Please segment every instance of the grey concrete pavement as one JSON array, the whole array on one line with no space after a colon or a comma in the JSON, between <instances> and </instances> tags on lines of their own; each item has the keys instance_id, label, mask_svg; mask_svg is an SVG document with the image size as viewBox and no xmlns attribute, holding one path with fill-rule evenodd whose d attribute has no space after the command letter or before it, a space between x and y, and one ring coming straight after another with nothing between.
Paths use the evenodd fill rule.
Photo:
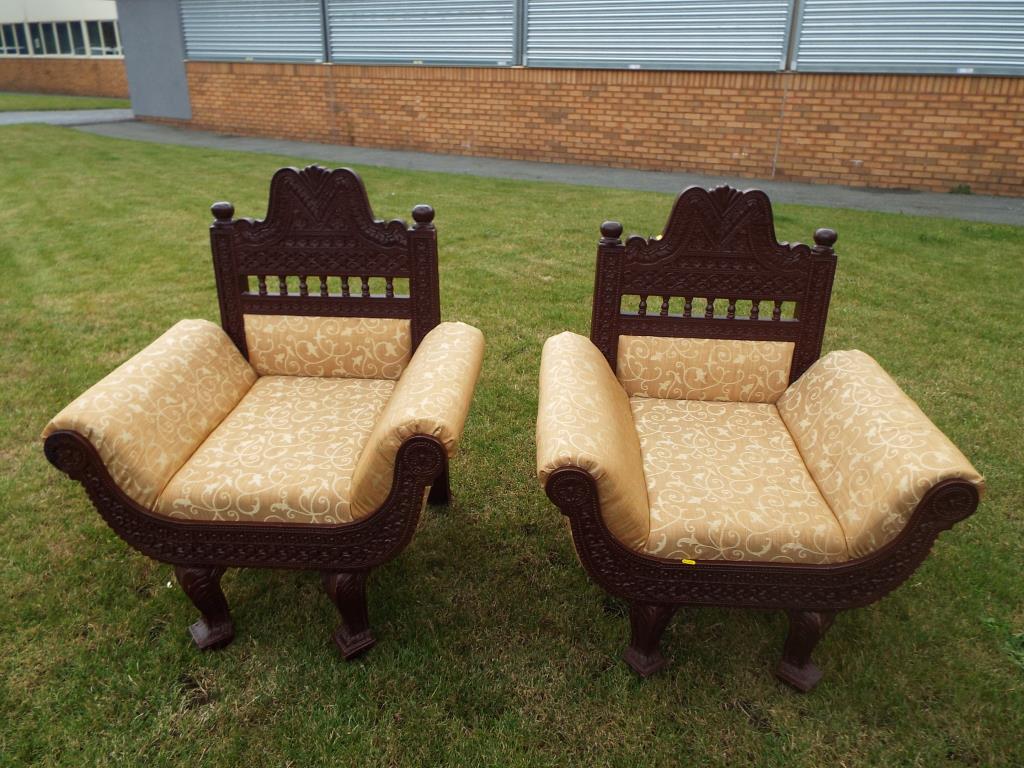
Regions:
<instances>
[{"instance_id":1,"label":"grey concrete pavement","mask_svg":"<svg viewBox=\"0 0 1024 768\"><path fill-rule=\"evenodd\" d=\"M90 124L116 122L133 120L134 115L131 109L85 109L83 110L25 111L19 112L0 112L0 125L8 125L28 123L43 123L52 125L71 126Z\"/></svg>"},{"instance_id":2,"label":"grey concrete pavement","mask_svg":"<svg viewBox=\"0 0 1024 768\"><path fill-rule=\"evenodd\" d=\"M326 163L366 165L516 179L667 192L676 192L689 185L712 186L724 183L740 188L756 187L765 190L775 202L836 207L1019 225L1024 226L1024 198L967 195L857 188L734 177L712 176L686 172L661 172L412 152L227 135L140 122L116 122L81 126L80 130L105 136L169 144L263 153L318 160Z\"/></svg>"}]
</instances>

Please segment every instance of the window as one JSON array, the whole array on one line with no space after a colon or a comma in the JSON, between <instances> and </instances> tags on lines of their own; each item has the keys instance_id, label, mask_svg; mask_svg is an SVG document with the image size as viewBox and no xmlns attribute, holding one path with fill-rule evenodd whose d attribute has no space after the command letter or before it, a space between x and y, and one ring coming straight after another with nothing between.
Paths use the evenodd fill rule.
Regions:
<instances>
[{"instance_id":1,"label":"window","mask_svg":"<svg viewBox=\"0 0 1024 768\"><path fill-rule=\"evenodd\" d=\"M44 23L41 25L42 31L42 37L44 45L45 54L53 54L57 53L56 41L53 23Z\"/></svg>"},{"instance_id":2,"label":"window","mask_svg":"<svg viewBox=\"0 0 1024 768\"><path fill-rule=\"evenodd\" d=\"M84 37L83 26L81 22L69 22L74 55L82 56L87 53Z\"/></svg>"},{"instance_id":3,"label":"window","mask_svg":"<svg viewBox=\"0 0 1024 768\"><path fill-rule=\"evenodd\" d=\"M43 55L44 53L42 36L41 35L41 25L38 23L31 23L29 26L31 42L31 50L33 55Z\"/></svg>"},{"instance_id":4,"label":"window","mask_svg":"<svg viewBox=\"0 0 1024 768\"><path fill-rule=\"evenodd\" d=\"M118 47L114 21L102 21L101 28L105 55L116 55L118 52Z\"/></svg>"},{"instance_id":5,"label":"window","mask_svg":"<svg viewBox=\"0 0 1024 768\"><path fill-rule=\"evenodd\" d=\"M68 25L66 22L60 22L55 24L56 29L57 47L57 52L61 54L67 55L72 53Z\"/></svg>"},{"instance_id":6,"label":"window","mask_svg":"<svg viewBox=\"0 0 1024 768\"><path fill-rule=\"evenodd\" d=\"M95 21L86 22L88 37L89 55L102 55L102 41L100 34L99 22Z\"/></svg>"},{"instance_id":7,"label":"window","mask_svg":"<svg viewBox=\"0 0 1024 768\"><path fill-rule=\"evenodd\" d=\"M17 40L17 53L21 55L28 55L29 51L26 34L25 26L22 24L16 24L14 28Z\"/></svg>"},{"instance_id":8,"label":"window","mask_svg":"<svg viewBox=\"0 0 1024 768\"><path fill-rule=\"evenodd\" d=\"M5 24L0 29L0 35L3 35L0 39L0 53L7 55L16 53L16 49L13 29L13 25Z\"/></svg>"}]
</instances>

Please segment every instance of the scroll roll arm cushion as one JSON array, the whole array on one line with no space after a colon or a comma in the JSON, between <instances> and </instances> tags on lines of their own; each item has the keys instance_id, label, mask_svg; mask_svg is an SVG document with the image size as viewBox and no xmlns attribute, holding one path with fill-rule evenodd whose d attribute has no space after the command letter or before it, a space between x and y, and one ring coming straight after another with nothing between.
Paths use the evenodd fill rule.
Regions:
<instances>
[{"instance_id":1,"label":"scroll roll arm cushion","mask_svg":"<svg viewBox=\"0 0 1024 768\"><path fill-rule=\"evenodd\" d=\"M870 554L894 539L903 529L920 501L931 488L946 480L962 480L975 486L981 495L985 481L968 460L901 389L874 359L861 351L835 351L819 359L785 392L776 405L814 480L843 529L852 559Z\"/></svg>"},{"instance_id":2,"label":"scroll roll arm cushion","mask_svg":"<svg viewBox=\"0 0 1024 768\"><path fill-rule=\"evenodd\" d=\"M219 326L204 320L182 320L63 409L44 429L43 438L61 430L73 431L90 441L114 481L129 498L149 510L168 481L249 390L258 376Z\"/></svg>"},{"instance_id":3,"label":"scroll roll arm cushion","mask_svg":"<svg viewBox=\"0 0 1024 768\"><path fill-rule=\"evenodd\" d=\"M538 478L543 486L555 470L565 467L584 469L594 478L601 507L602 518L612 535L629 548L640 551L646 544L650 528L648 497L640 446L627 395L602 354L588 338L568 332L547 339L542 352L539 401L536 437Z\"/></svg>"},{"instance_id":4,"label":"scroll roll arm cushion","mask_svg":"<svg viewBox=\"0 0 1024 768\"><path fill-rule=\"evenodd\" d=\"M484 344L483 334L475 327L459 322L446 322L438 325L424 337L398 381L360 456L353 476L351 509L353 520L363 519L379 509L390 493L398 450L406 439L419 435L434 437L442 443L449 457L454 455L463 430L482 363Z\"/></svg>"}]
</instances>

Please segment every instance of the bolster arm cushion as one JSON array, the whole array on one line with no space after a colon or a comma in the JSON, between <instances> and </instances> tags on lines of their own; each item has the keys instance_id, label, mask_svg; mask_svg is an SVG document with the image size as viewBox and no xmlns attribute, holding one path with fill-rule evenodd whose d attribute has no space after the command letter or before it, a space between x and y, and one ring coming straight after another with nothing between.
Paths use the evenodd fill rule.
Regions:
<instances>
[{"instance_id":1,"label":"bolster arm cushion","mask_svg":"<svg viewBox=\"0 0 1024 768\"><path fill-rule=\"evenodd\" d=\"M360 456L353 476L351 509L355 520L363 519L379 509L390 493L398 450L406 439L419 435L435 437L443 444L449 457L454 455L466 420L482 362L484 345L483 334L476 328L461 322L446 322L438 325L424 337L398 381Z\"/></svg>"},{"instance_id":2,"label":"bolster arm cushion","mask_svg":"<svg viewBox=\"0 0 1024 768\"><path fill-rule=\"evenodd\" d=\"M816 362L778 399L777 406L815 482L844 530L851 557L866 556L880 548L898 535L927 491L944 480L959 479L975 485L981 494L985 481L955 445L936 427L873 358L858 350L832 352Z\"/></svg>"},{"instance_id":3,"label":"bolster arm cushion","mask_svg":"<svg viewBox=\"0 0 1024 768\"><path fill-rule=\"evenodd\" d=\"M537 473L542 486L557 468L574 467L587 471L595 480L603 522L621 543L633 549L643 549L649 533L649 506L639 440L633 421L628 397L602 354L588 338L568 332L547 339L542 353L537 431Z\"/></svg>"},{"instance_id":4,"label":"bolster arm cushion","mask_svg":"<svg viewBox=\"0 0 1024 768\"><path fill-rule=\"evenodd\" d=\"M150 510L165 485L209 434L237 404L256 380L255 372L220 327L206 320L182 320L145 348L81 395L51 420L42 433L44 438L62 429L77 432L92 444L115 483L130 499Z\"/></svg>"}]
</instances>

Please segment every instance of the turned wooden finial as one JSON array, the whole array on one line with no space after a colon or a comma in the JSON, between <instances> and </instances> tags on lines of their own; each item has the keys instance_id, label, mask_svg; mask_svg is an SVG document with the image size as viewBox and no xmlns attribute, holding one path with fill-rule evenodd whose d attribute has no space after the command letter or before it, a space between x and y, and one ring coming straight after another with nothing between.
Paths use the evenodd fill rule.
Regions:
<instances>
[{"instance_id":1,"label":"turned wooden finial","mask_svg":"<svg viewBox=\"0 0 1024 768\"><path fill-rule=\"evenodd\" d=\"M416 228L430 227L435 216L435 211L430 205L420 204L414 207L412 211L413 218L416 223Z\"/></svg>"},{"instance_id":2,"label":"turned wooden finial","mask_svg":"<svg viewBox=\"0 0 1024 768\"><path fill-rule=\"evenodd\" d=\"M838 237L837 231L827 228L820 228L815 231L814 236L814 240L817 246L824 248L832 249Z\"/></svg>"},{"instance_id":3,"label":"turned wooden finial","mask_svg":"<svg viewBox=\"0 0 1024 768\"><path fill-rule=\"evenodd\" d=\"M234 212L234 207L230 202L220 201L213 204L210 209L215 218L215 225L225 225L231 223Z\"/></svg>"},{"instance_id":4,"label":"turned wooden finial","mask_svg":"<svg viewBox=\"0 0 1024 768\"><path fill-rule=\"evenodd\" d=\"M601 224L600 230L602 235L602 243L609 244L618 244L623 231L623 226L620 222L614 221L606 221Z\"/></svg>"}]
</instances>

